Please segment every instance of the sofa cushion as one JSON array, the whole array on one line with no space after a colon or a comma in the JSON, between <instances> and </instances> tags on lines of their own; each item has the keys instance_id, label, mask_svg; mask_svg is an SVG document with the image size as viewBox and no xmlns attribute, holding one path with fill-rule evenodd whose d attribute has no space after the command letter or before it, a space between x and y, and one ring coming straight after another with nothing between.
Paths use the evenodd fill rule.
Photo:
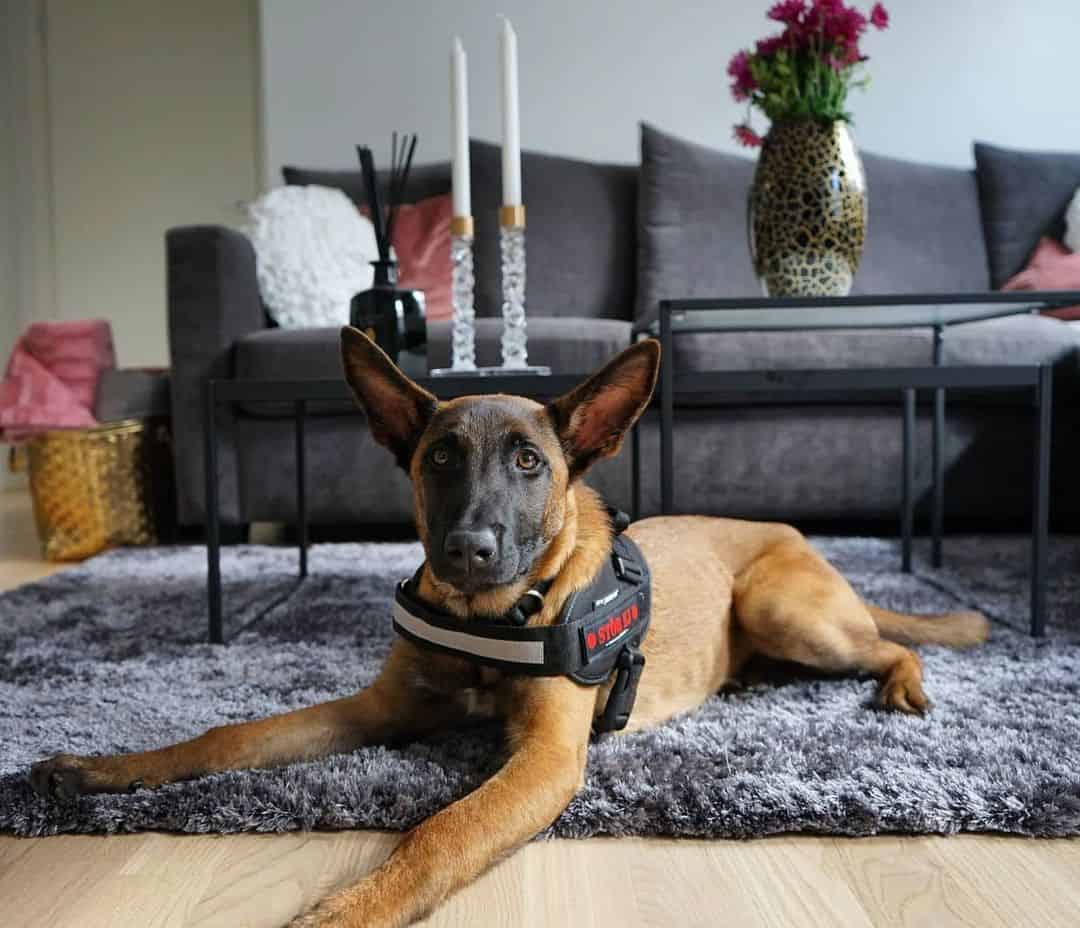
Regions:
<instances>
[{"instance_id":1,"label":"sofa cushion","mask_svg":"<svg viewBox=\"0 0 1080 928\"><path fill-rule=\"evenodd\" d=\"M997 288L1023 269L1027 260L1044 234L1061 241L1064 236L1064 215L1070 201L1080 184L1080 152L1068 153L1034 152L1001 148L976 142L974 152L983 225L989 258L993 286Z\"/></svg>"},{"instance_id":2,"label":"sofa cushion","mask_svg":"<svg viewBox=\"0 0 1080 928\"><path fill-rule=\"evenodd\" d=\"M698 145L642 123L639 179L637 321L642 324L656 319L660 299L760 295L761 289L749 256L745 223L747 198L754 170L754 162Z\"/></svg>"},{"instance_id":3,"label":"sofa cushion","mask_svg":"<svg viewBox=\"0 0 1080 928\"><path fill-rule=\"evenodd\" d=\"M1026 364L1057 364L1065 373L1077 374L1080 357L1080 329L1056 318L1034 314L1028 314L956 326L947 330L943 345L943 363L955 365Z\"/></svg>"},{"instance_id":4,"label":"sofa cushion","mask_svg":"<svg viewBox=\"0 0 1080 928\"><path fill-rule=\"evenodd\" d=\"M252 333L239 339L235 347L234 376L239 379L269 379L274 380L343 378L340 355L340 328L314 328L301 330L268 329ZM631 323L621 320L536 317L528 319L529 363L550 366L554 373L589 374L630 343ZM500 363L501 319L478 319L476 327L476 358L479 366L492 366ZM431 322L429 326L429 367L449 367L451 355L450 322ZM264 416L292 415L291 404L257 403L241 407L249 415ZM313 414L337 414L353 411L353 403L312 403Z\"/></svg>"},{"instance_id":5,"label":"sofa cushion","mask_svg":"<svg viewBox=\"0 0 1080 928\"><path fill-rule=\"evenodd\" d=\"M674 338L674 354L678 370L747 370L917 366L931 363L933 352L932 333L926 329L846 329L823 331L785 331L682 334Z\"/></svg>"},{"instance_id":6,"label":"sofa cushion","mask_svg":"<svg viewBox=\"0 0 1080 928\"><path fill-rule=\"evenodd\" d=\"M824 331L789 331L709 333L687 333L674 337L674 354L678 370L742 370L920 366L933 363L933 342L931 329L851 329ZM943 345L943 363L953 365L1034 364L1060 364L1065 371L1076 372L1080 346L1080 328L1069 326L1056 319L1032 314L958 325L947 329Z\"/></svg>"},{"instance_id":7,"label":"sofa cushion","mask_svg":"<svg viewBox=\"0 0 1080 928\"><path fill-rule=\"evenodd\" d=\"M869 209L867 238L852 292L859 294L959 292L979 292L988 290L990 279L975 177L971 170L918 163L863 152L867 183Z\"/></svg>"},{"instance_id":8,"label":"sofa cushion","mask_svg":"<svg viewBox=\"0 0 1080 928\"><path fill-rule=\"evenodd\" d=\"M635 274L637 187L637 166L596 163L524 151L522 155L523 198L526 207L527 309L531 316L632 319L636 284ZM475 308L478 316L501 316L501 298L498 213L501 202L501 147L475 140L470 143L471 177L475 226L474 255L476 273Z\"/></svg>"}]
</instances>

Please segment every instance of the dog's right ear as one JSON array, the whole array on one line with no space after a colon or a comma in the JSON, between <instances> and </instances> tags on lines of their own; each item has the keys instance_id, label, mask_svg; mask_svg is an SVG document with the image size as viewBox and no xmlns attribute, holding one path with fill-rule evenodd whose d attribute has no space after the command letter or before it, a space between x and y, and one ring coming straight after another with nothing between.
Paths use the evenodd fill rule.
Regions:
<instances>
[{"instance_id":1,"label":"dog's right ear","mask_svg":"<svg viewBox=\"0 0 1080 928\"><path fill-rule=\"evenodd\" d=\"M576 478L585 472L594 461L615 455L619 450L625 435L648 406L655 387L660 365L660 345L655 339L645 339L624 350L577 388L550 403L547 408L569 464L571 477Z\"/></svg>"},{"instance_id":2,"label":"dog's right ear","mask_svg":"<svg viewBox=\"0 0 1080 928\"><path fill-rule=\"evenodd\" d=\"M411 459L420 438L437 406L437 398L404 375L385 353L366 335L354 327L346 326L341 331L342 358L345 377L366 415L374 438L393 453L400 467L408 471Z\"/></svg>"}]
</instances>

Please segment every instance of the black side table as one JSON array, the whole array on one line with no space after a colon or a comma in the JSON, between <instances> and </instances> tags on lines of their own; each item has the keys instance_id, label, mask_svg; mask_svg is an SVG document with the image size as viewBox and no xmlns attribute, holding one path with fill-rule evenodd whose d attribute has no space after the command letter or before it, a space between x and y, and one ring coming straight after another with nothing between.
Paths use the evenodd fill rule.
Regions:
<instances>
[{"instance_id":1,"label":"black side table","mask_svg":"<svg viewBox=\"0 0 1080 928\"><path fill-rule=\"evenodd\" d=\"M917 390L931 390L934 398L933 459L932 566L941 567L944 526L944 456L946 391L950 389L1029 390L1035 410L1031 590L1031 633L1043 635L1047 562L1052 376L1050 365L943 366L942 347L947 328L977 321L1032 313L1047 307L1080 303L1080 293L1058 292L1022 293L937 294L773 299L696 299L660 301L658 320L644 332L660 337L664 357L660 383L661 436L661 512L673 511L674 408L679 396L720 404L742 404L766 401L819 402L868 393L896 394L903 407L902 528L902 569L910 572L912 561L915 408ZM760 331L812 331L862 328L927 328L933 331L933 364L919 367L795 370L677 371L672 344L679 334ZM635 447L635 486L640 452Z\"/></svg>"}]
</instances>

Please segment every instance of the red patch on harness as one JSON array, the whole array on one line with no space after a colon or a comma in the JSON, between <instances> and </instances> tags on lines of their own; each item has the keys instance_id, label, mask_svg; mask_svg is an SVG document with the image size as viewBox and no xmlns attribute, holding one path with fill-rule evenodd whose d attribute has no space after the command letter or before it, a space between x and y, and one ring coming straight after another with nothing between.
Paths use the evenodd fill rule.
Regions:
<instances>
[{"instance_id":1,"label":"red patch on harness","mask_svg":"<svg viewBox=\"0 0 1080 928\"><path fill-rule=\"evenodd\" d=\"M630 605L610 616L598 620L584 632L583 637L587 659L592 659L595 654L616 642L632 628L639 618L639 605L636 601Z\"/></svg>"}]
</instances>

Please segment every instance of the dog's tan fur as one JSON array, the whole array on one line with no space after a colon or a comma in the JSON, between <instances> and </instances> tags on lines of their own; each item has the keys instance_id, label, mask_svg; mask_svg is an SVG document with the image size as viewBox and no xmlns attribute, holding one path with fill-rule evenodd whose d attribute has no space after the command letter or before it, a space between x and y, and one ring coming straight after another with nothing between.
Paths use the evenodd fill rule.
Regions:
<instances>
[{"instance_id":1,"label":"dog's tan fur","mask_svg":"<svg viewBox=\"0 0 1080 928\"><path fill-rule=\"evenodd\" d=\"M223 726L187 742L147 753L108 757L58 756L35 766L30 778L40 792L124 791L135 784L149 787L222 770L277 765L356 749L362 745L408 740L479 714L505 718L510 759L488 782L409 832L382 866L296 920L294 926L398 926L417 919L555 819L582 784L592 719L606 705L607 687L586 688L564 678L519 678L424 650L397 638L376 682L355 696L261 721ZM883 708L918 714L928 709L919 657L898 642L932 642L964 647L986 639L987 621L973 612L922 619L864 605L842 576L790 526L690 516L646 519L627 530L645 553L653 574L653 615L643 650L648 658L629 728L649 727L695 707L736 676L754 654L835 672L867 672L880 679L878 701ZM552 481L544 515L546 548L526 579L471 596L439 581L429 568L421 575L421 596L468 621L471 615L504 612L538 578L555 580L535 624L552 623L569 592L586 586L610 550L611 531L605 508L581 481L567 442L604 456L612 455L652 394L659 358L656 343L642 343L622 354L584 387L549 409L517 397L498 400L517 425L534 436L552 462ZM360 333L345 332L345 370L368 414L374 434L413 469L419 529L423 537L425 504L417 469L430 436L419 412L435 399L404 378ZM441 428L480 400L467 398L439 406ZM401 443L409 428L420 434L411 447ZM550 426L552 414L562 423L558 436Z\"/></svg>"}]
</instances>

